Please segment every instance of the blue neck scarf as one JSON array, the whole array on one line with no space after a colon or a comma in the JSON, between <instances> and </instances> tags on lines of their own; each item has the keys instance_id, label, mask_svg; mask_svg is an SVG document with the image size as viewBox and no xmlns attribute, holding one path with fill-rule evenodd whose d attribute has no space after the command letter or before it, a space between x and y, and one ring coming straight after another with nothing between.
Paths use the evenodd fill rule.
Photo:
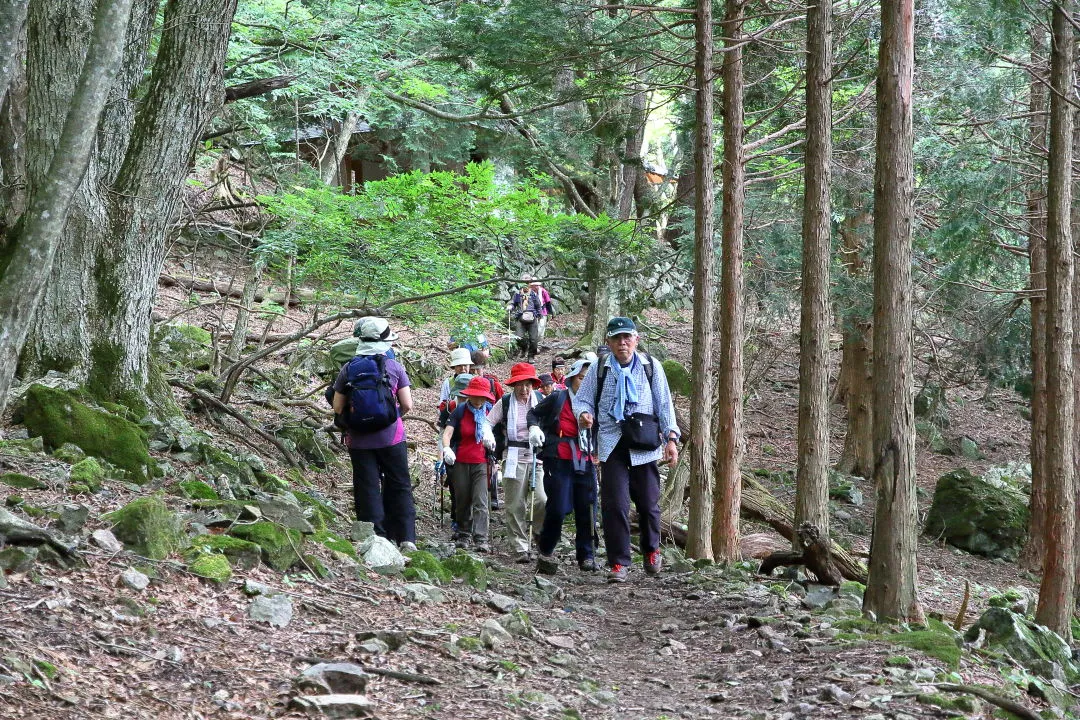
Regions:
<instances>
[{"instance_id":1,"label":"blue neck scarf","mask_svg":"<svg viewBox=\"0 0 1080 720\"><path fill-rule=\"evenodd\" d=\"M467 406L473 416L475 428L475 441L480 444L483 439L483 435L482 431L484 425L487 421L487 411L491 406L487 403L478 408L467 402Z\"/></svg>"},{"instance_id":2,"label":"blue neck scarf","mask_svg":"<svg viewBox=\"0 0 1080 720\"><path fill-rule=\"evenodd\" d=\"M608 356L609 369L616 372L616 391L615 400L611 413L616 421L621 422L627 418L627 407L638 404L638 391L633 379L633 370L638 362L636 352L632 357L631 361L628 366L624 367L618 362L613 353Z\"/></svg>"}]
</instances>

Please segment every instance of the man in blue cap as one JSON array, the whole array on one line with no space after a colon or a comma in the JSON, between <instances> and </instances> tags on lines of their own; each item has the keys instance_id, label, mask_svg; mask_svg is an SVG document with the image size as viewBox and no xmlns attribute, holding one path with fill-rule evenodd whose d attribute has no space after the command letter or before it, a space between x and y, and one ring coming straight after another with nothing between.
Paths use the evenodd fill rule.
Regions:
<instances>
[{"instance_id":1,"label":"man in blue cap","mask_svg":"<svg viewBox=\"0 0 1080 720\"><path fill-rule=\"evenodd\" d=\"M655 575L661 571L660 538L660 482L657 462L662 458L673 466L677 462L679 434L672 397L662 365L646 353L636 351L639 337L635 323L629 317L614 317L607 323L606 338L610 353L599 361L586 376L572 400L574 412L582 428L596 428L599 459L601 463L601 503L609 582L626 582L631 561L629 507L631 499L639 512L640 543L646 574Z\"/></svg>"}]
</instances>

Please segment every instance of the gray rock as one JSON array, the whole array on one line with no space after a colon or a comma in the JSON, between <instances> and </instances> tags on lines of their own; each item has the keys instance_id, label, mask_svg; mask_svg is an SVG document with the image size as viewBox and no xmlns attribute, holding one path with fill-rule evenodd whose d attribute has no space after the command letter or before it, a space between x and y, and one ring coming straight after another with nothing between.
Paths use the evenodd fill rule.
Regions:
<instances>
[{"instance_id":1,"label":"gray rock","mask_svg":"<svg viewBox=\"0 0 1080 720\"><path fill-rule=\"evenodd\" d=\"M493 592L490 592L487 599L487 605L493 609L502 613L506 613L516 609L519 605L517 600L508 596Z\"/></svg>"},{"instance_id":2,"label":"gray rock","mask_svg":"<svg viewBox=\"0 0 1080 720\"><path fill-rule=\"evenodd\" d=\"M362 642L357 645L358 649L369 654L378 655L386 654L390 651L390 647L388 643L381 639L373 637Z\"/></svg>"},{"instance_id":3,"label":"gray rock","mask_svg":"<svg viewBox=\"0 0 1080 720\"><path fill-rule=\"evenodd\" d=\"M379 536L374 536L362 542L359 549L363 563L372 570L380 574L398 574L405 568L407 561L405 557L391 541Z\"/></svg>"},{"instance_id":4,"label":"gray rock","mask_svg":"<svg viewBox=\"0 0 1080 720\"><path fill-rule=\"evenodd\" d=\"M607 690L601 690L590 695L590 701L598 705L609 705L614 704L617 700L617 696L614 692Z\"/></svg>"},{"instance_id":5,"label":"gray rock","mask_svg":"<svg viewBox=\"0 0 1080 720\"><path fill-rule=\"evenodd\" d=\"M254 598L248 610L248 616L253 620L267 623L275 627L286 627L290 622L293 615L293 602L288 596L279 594L270 596L261 595Z\"/></svg>"},{"instance_id":6,"label":"gray rock","mask_svg":"<svg viewBox=\"0 0 1080 720\"><path fill-rule=\"evenodd\" d=\"M387 644L390 650L394 651L398 650L409 642L409 631L401 630L382 630L378 631L357 633L356 638L361 641L376 638Z\"/></svg>"},{"instance_id":7,"label":"gray rock","mask_svg":"<svg viewBox=\"0 0 1080 720\"><path fill-rule=\"evenodd\" d=\"M394 589L394 592L407 601L411 602L436 604L444 602L446 598L445 592L432 585L424 583L408 583Z\"/></svg>"},{"instance_id":8,"label":"gray rock","mask_svg":"<svg viewBox=\"0 0 1080 720\"><path fill-rule=\"evenodd\" d=\"M24 573L30 570L38 557L39 548L31 546L11 545L0 551L0 574L7 573Z\"/></svg>"},{"instance_id":9,"label":"gray rock","mask_svg":"<svg viewBox=\"0 0 1080 720\"><path fill-rule=\"evenodd\" d=\"M493 650L512 641L513 637L496 619L488 619L482 624L480 635L480 639L484 646Z\"/></svg>"},{"instance_id":10,"label":"gray rock","mask_svg":"<svg viewBox=\"0 0 1080 720\"><path fill-rule=\"evenodd\" d=\"M270 596L280 594L279 591L265 584L249 579L245 579L243 587L243 592L249 596Z\"/></svg>"},{"instance_id":11,"label":"gray rock","mask_svg":"<svg viewBox=\"0 0 1080 720\"><path fill-rule=\"evenodd\" d=\"M89 509L86 505L79 504L73 505L64 505L61 510L56 525L56 529L67 535L73 535L79 532L85 525L88 517Z\"/></svg>"},{"instance_id":12,"label":"gray rock","mask_svg":"<svg viewBox=\"0 0 1080 720\"><path fill-rule=\"evenodd\" d=\"M360 543L375 535L373 523L362 521L354 521L352 525L350 537L353 542Z\"/></svg>"},{"instance_id":13,"label":"gray rock","mask_svg":"<svg viewBox=\"0 0 1080 720\"><path fill-rule=\"evenodd\" d=\"M806 596L802 598L802 604L806 607L812 609L825 607L831 601L839 598L839 592L837 588L813 583L808 583Z\"/></svg>"},{"instance_id":14,"label":"gray rock","mask_svg":"<svg viewBox=\"0 0 1080 720\"><path fill-rule=\"evenodd\" d=\"M545 594L554 597L559 596L562 592L562 588L554 582L546 578L539 575L534 576L534 583L539 590Z\"/></svg>"},{"instance_id":15,"label":"gray rock","mask_svg":"<svg viewBox=\"0 0 1080 720\"><path fill-rule=\"evenodd\" d=\"M148 576L141 572L133 568L127 568L119 576L120 583L129 588L138 591L143 591L149 586L150 580Z\"/></svg>"},{"instance_id":16,"label":"gray rock","mask_svg":"<svg viewBox=\"0 0 1080 720\"><path fill-rule=\"evenodd\" d=\"M845 691L835 684L828 684L822 688L820 695L821 699L838 703L846 706L850 704L853 698L852 694Z\"/></svg>"},{"instance_id":17,"label":"gray rock","mask_svg":"<svg viewBox=\"0 0 1080 720\"><path fill-rule=\"evenodd\" d=\"M299 690L325 695L336 694L364 694L371 676L364 672L361 666L351 663L319 663L308 668L296 678L295 683Z\"/></svg>"},{"instance_id":18,"label":"gray rock","mask_svg":"<svg viewBox=\"0 0 1080 720\"><path fill-rule=\"evenodd\" d=\"M960 438L959 444L960 454L967 459L976 460L980 460L986 457L981 451L975 441L966 436Z\"/></svg>"},{"instance_id":19,"label":"gray rock","mask_svg":"<svg viewBox=\"0 0 1080 720\"><path fill-rule=\"evenodd\" d=\"M512 635L517 636L526 636L531 634L532 630L531 623L527 615L521 609L503 615L498 618L498 623Z\"/></svg>"},{"instance_id":20,"label":"gray rock","mask_svg":"<svg viewBox=\"0 0 1080 720\"><path fill-rule=\"evenodd\" d=\"M312 717L339 718L364 718L373 716L375 703L363 695L330 694L332 695L300 696L293 698L291 703L294 708L302 711Z\"/></svg>"},{"instance_id":21,"label":"gray rock","mask_svg":"<svg viewBox=\"0 0 1080 720\"><path fill-rule=\"evenodd\" d=\"M1022 544L1026 540L1029 516L1028 499L1019 489L1004 484L998 486L976 476L966 469L958 469L941 476L937 482L932 504L923 531L934 538L944 538L949 544L972 553L1015 560Z\"/></svg>"},{"instance_id":22,"label":"gray rock","mask_svg":"<svg viewBox=\"0 0 1080 720\"><path fill-rule=\"evenodd\" d=\"M292 499L284 499L280 496L259 502L258 507L264 517L274 521L288 528L293 529L305 534L311 534L315 532L314 528L304 515L304 510Z\"/></svg>"},{"instance_id":23,"label":"gray rock","mask_svg":"<svg viewBox=\"0 0 1080 720\"><path fill-rule=\"evenodd\" d=\"M965 633L965 639L971 642L977 639L981 629L986 631L986 647L1006 652L1013 660L1033 673L1049 680L1058 679L1074 685L1080 678L1080 667L1073 659L1071 648L1067 642L1051 630L1005 608L991 607Z\"/></svg>"},{"instance_id":24,"label":"gray rock","mask_svg":"<svg viewBox=\"0 0 1080 720\"><path fill-rule=\"evenodd\" d=\"M119 553L124 550L124 546L109 529L98 529L92 533L91 538L94 543L104 550L111 553Z\"/></svg>"}]
</instances>

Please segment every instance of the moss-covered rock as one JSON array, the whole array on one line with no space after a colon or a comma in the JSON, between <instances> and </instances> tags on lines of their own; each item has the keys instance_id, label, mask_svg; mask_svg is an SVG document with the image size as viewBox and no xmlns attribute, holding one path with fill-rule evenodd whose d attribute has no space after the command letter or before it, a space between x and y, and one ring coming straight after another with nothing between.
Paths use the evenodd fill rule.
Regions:
<instances>
[{"instance_id":1,"label":"moss-covered rock","mask_svg":"<svg viewBox=\"0 0 1080 720\"><path fill-rule=\"evenodd\" d=\"M257 483L255 472L249 463L227 452L205 442L199 447L203 458L203 469L214 477L226 476L234 490L253 488Z\"/></svg>"},{"instance_id":2,"label":"moss-covered rock","mask_svg":"<svg viewBox=\"0 0 1080 720\"><path fill-rule=\"evenodd\" d=\"M351 541L336 534L325 530L316 533L313 537L314 541L323 545L329 549L343 554L355 560L359 560L356 550Z\"/></svg>"},{"instance_id":3,"label":"moss-covered rock","mask_svg":"<svg viewBox=\"0 0 1080 720\"><path fill-rule=\"evenodd\" d=\"M442 562L443 567L455 577L464 579L468 584L481 590L486 589L490 574L483 561L475 556L460 550Z\"/></svg>"},{"instance_id":4,"label":"moss-covered rock","mask_svg":"<svg viewBox=\"0 0 1080 720\"><path fill-rule=\"evenodd\" d=\"M259 566L262 554L262 549L258 544L228 535L209 534L199 536L193 539L191 550L192 555L210 553L222 554L229 559L231 565L243 569L253 569Z\"/></svg>"},{"instance_id":5,"label":"moss-covered rock","mask_svg":"<svg viewBox=\"0 0 1080 720\"><path fill-rule=\"evenodd\" d=\"M887 642L920 651L929 656L938 659L952 669L958 669L961 652L961 644L960 637L950 628L938 621L931 620L926 630L914 630L906 632L887 634L881 637Z\"/></svg>"},{"instance_id":6,"label":"moss-covered rock","mask_svg":"<svg viewBox=\"0 0 1080 720\"><path fill-rule=\"evenodd\" d=\"M219 583L226 583L232 577L232 569L228 560L224 555L214 554L201 554L188 564L188 570L198 576Z\"/></svg>"},{"instance_id":7,"label":"moss-covered rock","mask_svg":"<svg viewBox=\"0 0 1080 720\"><path fill-rule=\"evenodd\" d=\"M195 479L180 481L177 485L180 494L189 499L212 500L220 500L219 494L210 485L203 481Z\"/></svg>"},{"instance_id":8,"label":"moss-covered rock","mask_svg":"<svg viewBox=\"0 0 1080 720\"><path fill-rule=\"evenodd\" d=\"M313 428L298 424L289 424L276 429L276 435L289 441L295 446L296 450L305 461L318 467L323 468L334 461L334 456L330 449Z\"/></svg>"},{"instance_id":9,"label":"moss-covered rock","mask_svg":"<svg viewBox=\"0 0 1080 720\"><path fill-rule=\"evenodd\" d=\"M32 437L27 439L18 439L0 440L0 455L4 455L25 458L44 452L45 449L42 437Z\"/></svg>"},{"instance_id":10,"label":"moss-covered rock","mask_svg":"<svg viewBox=\"0 0 1080 720\"><path fill-rule=\"evenodd\" d=\"M689 373L686 368L676 360L668 359L662 361L662 366L672 392L685 397L690 397L692 390L692 386Z\"/></svg>"},{"instance_id":11,"label":"moss-covered rock","mask_svg":"<svg viewBox=\"0 0 1080 720\"><path fill-rule=\"evenodd\" d=\"M440 584L447 584L452 580L453 574L430 552L419 550L405 554L410 558L410 562L403 572L405 579L413 579Z\"/></svg>"},{"instance_id":12,"label":"moss-covered rock","mask_svg":"<svg viewBox=\"0 0 1080 720\"><path fill-rule=\"evenodd\" d=\"M12 487L20 489L42 489L47 487L46 483L38 479L31 476L19 473L5 473L0 476L0 483Z\"/></svg>"},{"instance_id":13,"label":"moss-covered rock","mask_svg":"<svg viewBox=\"0 0 1080 720\"><path fill-rule=\"evenodd\" d=\"M141 483L151 479L157 466L149 456L147 435L138 425L124 418L88 405L80 400L76 393L35 384L26 391L25 398L24 423L31 435L40 436L46 447L57 448L68 442L76 445L88 454L104 459L128 473L132 480Z\"/></svg>"},{"instance_id":14,"label":"moss-covered rock","mask_svg":"<svg viewBox=\"0 0 1080 720\"><path fill-rule=\"evenodd\" d=\"M300 562L300 551L304 538L297 530L289 530L268 521L260 521L249 524L233 526L230 531L231 535L261 546L263 560L277 571L284 572Z\"/></svg>"},{"instance_id":15,"label":"moss-covered rock","mask_svg":"<svg viewBox=\"0 0 1080 720\"><path fill-rule=\"evenodd\" d=\"M222 386L217 377L211 373L205 372L199 372L192 381L193 386L197 388L213 394L217 394L221 392Z\"/></svg>"},{"instance_id":16,"label":"moss-covered rock","mask_svg":"<svg viewBox=\"0 0 1080 720\"><path fill-rule=\"evenodd\" d=\"M38 556L38 547L12 545L0 550L0 573L25 573L31 569Z\"/></svg>"},{"instance_id":17,"label":"moss-covered rock","mask_svg":"<svg viewBox=\"0 0 1080 720\"><path fill-rule=\"evenodd\" d=\"M301 506L307 508L311 508L311 515L308 519L318 532L326 529L336 516L335 510L326 502L314 496L304 492L298 491L292 491L292 495Z\"/></svg>"},{"instance_id":18,"label":"moss-covered rock","mask_svg":"<svg viewBox=\"0 0 1080 720\"><path fill-rule=\"evenodd\" d=\"M159 325L154 331L153 347L159 357L170 366L199 370L209 369L212 357L212 338L209 332L199 327L178 323Z\"/></svg>"},{"instance_id":19,"label":"moss-covered rock","mask_svg":"<svg viewBox=\"0 0 1080 720\"><path fill-rule=\"evenodd\" d=\"M1047 628L1005 608L991 607L967 630L965 637L969 642L977 639L981 629L986 631L986 648L1006 652L1013 660L1033 673L1047 679L1058 678L1071 685L1080 680L1080 666L1073 659L1071 648L1065 640Z\"/></svg>"},{"instance_id":20,"label":"moss-covered rock","mask_svg":"<svg viewBox=\"0 0 1080 720\"><path fill-rule=\"evenodd\" d=\"M53 457L69 464L73 465L86 458L86 453L79 447L72 443L66 443L52 451Z\"/></svg>"},{"instance_id":21,"label":"moss-covered rock","mask_svg":"<svg viewBox=\"0 0 1080 720\"><path fill-rule=\"evenodd\" d=\"M152 559L164 559L174 552L186 546L186 539L181 531L179 518L157 497L149 497L135 500L122 508L103 517L106 521L114 524L113 532L127 547L136 553Z\"/></svg>"},{"instance_id":22,"label":"moss-covered rock","mask_svg":"<svg viewBox=\"0 0 1080 720\"><path fill-rule=\"evenodd\" d=\"M105 470L95 457L87 457L71 467L69 474L69 483L72 485L79 485L87 487L92 492L96 492L100 489L105 477Z\"/></svg>"},{"instance_id":23,"label":"moss-covered rock","mask_svg":"<svg viewBox=\"0 0 1080 720\"><path fill-rule=\"evenodd\" d=\"M1017 489L1006 486L996 486L976 476L966 469L958 469L945 474L938 480L932 505L927 517L924 532L935 538L941 537L951 544L972 553L1015 560L1027 534L1029 515L1026 496Z\"/></svg>"}]
</instances>

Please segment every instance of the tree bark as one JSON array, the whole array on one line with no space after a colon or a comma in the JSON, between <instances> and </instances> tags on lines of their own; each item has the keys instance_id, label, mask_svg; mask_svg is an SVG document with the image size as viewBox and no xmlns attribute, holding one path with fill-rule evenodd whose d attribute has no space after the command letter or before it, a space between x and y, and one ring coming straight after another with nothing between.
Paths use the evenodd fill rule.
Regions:
<instances>
[{"instance_id":1,"label":"tree bark","mask_svg":"<svg viewBox=\"0 0 1080 720\"><path fill-rule=\"evenodd\" d=\"M70 372L96 394L140 408L144 408L150 321L158 275L163 261L167 229L172 225L179 189L187 173L194 144L222 100L221 75L235 1L169 0L165 9L163 30L145 95L137 104L127 99L122 105L139 107L129 136L124 136L122 118L106 118L110 134L116 131L121 137L108 140L84 187L84 201L66 225L67 251L75 262L54 274L46 301L38 315L33 342L23 359L32 373L57 367ZM127 54L139 72L133 71L125 59L127 76L142 79L145 51L140 38L130 38ZM152 21L156 2L145 5ZM134 80L125 98L136 91Z\"/></svg>"},{"instance_id":2,"label":"tree bark","mask_svg":"<svg viewBox=\"0 0 1080 720\"><path fill-rule=\"evenodd\" d=\"M694 304L694 323L691 373L695 380L691 393L691 431L689 441L691 487L688 526L687 554L692 558L713 559L711 528L713 505L713 422L716 409L713 404L713 379L714 375L713 344L715 315L714 178L713 102L714 98L712 14L712 0L698 0L695 27L696 131L694 165L698 182L695 187Z\"/></svg>"},{"instance_id":3,"label":"tree bark","mask_svg":"<svg viewBox=\"0 0 1080 720\"><path fill-rule=\"evenodd\" d=\"M18 358L40 301L45 283L54 260L71 203L87 169L99 121L122 56L125 32L131 17L132 0L113 0L102 3L97 14L82 67L50 167L47 180L36 188L10 261L5 270L0 288L0 415L5 409Z\"/></svg>"},{"instance_id":4,"label":"tree bark","mask_svg":"<svg viewBox=\"0 0 1080 720\"><path fill-rule=\"evenodd\" d=\"M24 32L18 36L18 44L14 51L20 60L15 63L14 73L7 87L7 93L0 102L0 248L6 247L8 230L13 227L26 208L26 150L27 94L25 65L21 60L26 55L26 37Z\"/></svg>"},{"instance_id":5,"label":"tree bark","mask_svg":"<svg viewBox=\"0 0 1080 720\"><path fill-rule=\"evenodd\" d=\"M863 313L856 302L856 309L848 309L848 315L843 321L843 347L841 365L834 400L845 403L847 416L844 448L836 469L841 473L871 478L873 471L872 416L872 335L873 325L867 313ZM844 221L840 229L843 262L847 274L854 282L862 282L866 272L860 228L874 220L870 213L858 213Z\"/></svg>"},{"instance_id":6,"label":"tree bark","mask_svg":"<svg viewBox=\"0 0 1080 720\"><path fill-rule=\"evenodd\" d=\"M239 358L246 342L250 316L250 309L253 303L257 290L262 278L263 264L258 258L252 258L252 263L245 281L240 306L237 310L232 336L229 341L225 354L227 360L230 364L236 362Z\"/></svg>"},{"instance_id":7,"label":"tree bark","mask_svg":"<svg viewBox=\"0 0 1080 720\"><path fill-rule=\"evenodd\" d=\"M329 185L335 184L341 186L346 193L351 191L351 178L342 178L340 170L355 128L360 116L358 110L350 110L332 138L327 140L330 144L327 155L322 164L321 177L323 183Z\"/></svg>"},{"instance_id":8,"label":"tree bark","mask_svg":"<svg viewBox=\"0 0 1080 720\"><path fill-rule=\"evenodd\" d=\"M1019 559L1020 565L1036 573L1042 569L1047 511L1046 498L1048 478L1045 471L1046 431L1046 319L1045 294L1032 294L1029 300L1031 317L1030 346L1032 383L1031 405L1030 459L1032 480L1028 537ZM1045 78L1033 74L1030 82L1029 109L1031 116L1028 127L1028 160L1038 170L1027 192L1027 229L1029 256L1029 289L1043 289L1046 282L1046 213L1045 188L1041 179L1046 161L1046 95ZM1045 69L1045 45L1041 27L1030 30L1032 46L1030 61L1035 73Z\"/></svg>"},{"instance_id":9,"label":"tree bark","mask_svg":"<svg viewBox=\"0 0 1080 720\"><path fill-rule=\"evenodd\" d=\"M743 251L745 175L742 48L743 0L725 0L725 19L721 25L726 47L723 60L723 129L724 149L722 165L723 191L721 300L720 313L721 357L718 398L718 425L715 440L717 446L715 470L714 511L712 533L714 557L721 562L736 561L739 557L739 513L741 492L742 416L743 374ZM698 185L704 184L698 176Z\"/></svg>"},{"instance_id":10,"label":"tree bark","mask_svg":"<svg viewBox=\"0 0 1080 720\"><path fill-rule=\"evenodd\" d=\"M831 247L831 141L832 45L832 6L830 2L816 2L808 8L807 46L806 137L803 223L802 292L800 335L800 374L795 521L798 526L811 525L827 538L829 534L828 494L829 410L828 385L828 357L831 322L829 308L829 274ZM794 549L798 550L800 534L795 534Z\"/></svg>"},{"instance_id":11,"label":"tree bark","mask_svg":"<svg viewBox=\"0 0 1080 720\"><path fill-rule=\"evenodd\" d=\"M1070 228L1073 112L1069 104L1075 96L1073 84L1074 39L1070 19L1075 5L1071 0L1063 0L1052 5L1051 34L1050 111L1047 186L1046 281L1046 350L1047 386L1045 470L1048 478L1046 498L1048 513L1045 529L1044 569L1035 619L1065 638L1071 637L1070 620L1073 610L1075 566L1074 551L1075 509L1073 463L1072 290L1073 261Z\"/></svg>"},{"instance_id":12,"label":"tree bark","mask_svg":"<svg viewBox=\"0 0 1080 720\"><path fill-rule=\"evenodd\" d=\"M919 620L923 618L917 594L917 501L915 491L912 341L911 223L913 215L913 160L912 95L914 60L914 0L883 0L881 7L882 24L877 79L877 131L874 206L874 311L873 408L874 476L876 496L874 528L871 543L868 584L864 596L863 610L882 622Z\"/></svg>"},{"instance_id":13,"label":"tree bark","mask_svg":"<svg viewBox=\"0 0 1080 720\"><path fill-rule=\"evenodd\" d=\"M21 59L21 54L17 51L20 45L27 13L28 0L0 0L0 106L2 106L10 83L18 72Z\"/></svg>"}]
</instances>

